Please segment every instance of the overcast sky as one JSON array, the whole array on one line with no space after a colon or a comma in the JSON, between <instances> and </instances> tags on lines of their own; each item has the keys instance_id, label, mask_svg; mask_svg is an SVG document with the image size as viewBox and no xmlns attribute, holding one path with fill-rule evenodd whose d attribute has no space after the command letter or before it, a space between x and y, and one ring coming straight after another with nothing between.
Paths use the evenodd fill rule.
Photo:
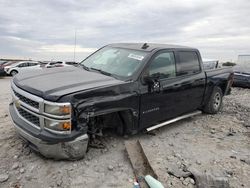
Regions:
<instances>
[{"instance_id":1,"label":"overcast sky","mask_svg":"<svg viewBox=\"0 0 250 188\"><path fill-rule=\"evenodd\" d=\"M186 45L200 49L203 58L212 58L219 59L224 61L237 59L238 54L250 54L250 0L186 0L182 1L170 0L153 1L145 0L129 0L125 1L113 0L35 0L0 0L0 57L27 58L46 60L73 60L75 29L77 42L76 49L76 60L80 60L96 49L108 43L121 42L153 42Z\"/></svg>"}]
</instances>

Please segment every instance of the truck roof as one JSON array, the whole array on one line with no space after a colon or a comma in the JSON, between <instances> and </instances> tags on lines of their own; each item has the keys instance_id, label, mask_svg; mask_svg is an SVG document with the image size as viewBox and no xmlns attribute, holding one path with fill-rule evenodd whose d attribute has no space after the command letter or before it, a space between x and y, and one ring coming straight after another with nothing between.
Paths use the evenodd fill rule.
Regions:
<instances>
[{"instance_id":1,"label":"truck roof","mask_svg":"<svg viewBox=\"0 0 250 188\"><path fill-rule=\"evenodd\" d=\"M151 51L155 49L190 49L197 50L197 49L190 47L177 45L167 44L148 43L112 43L114 44L110 44L107 46L113 47L124 48L137 50L146 51ZM147 48L143 48L143 45L147 45Z\"/></svg>"}]
</instances>

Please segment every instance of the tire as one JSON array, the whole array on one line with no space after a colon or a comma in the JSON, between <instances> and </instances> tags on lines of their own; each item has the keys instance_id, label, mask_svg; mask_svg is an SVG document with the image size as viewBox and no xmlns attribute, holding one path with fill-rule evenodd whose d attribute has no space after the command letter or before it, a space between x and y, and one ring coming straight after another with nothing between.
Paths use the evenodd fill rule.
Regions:
<instances>
[{"instance_id":1,"label":"tire","mask_svg":"<svg viewBox=\"0 0 250 188\"><path fill-rule=\"evenodd\" d=\"M210 114L214 114L218 113L221 109L223 100L223 94L221 88L220 88L216 86L215 86L209 100L205 106L204 107L203 111L206 113Z\"/></svg>"},{"instance_id":2,"label":"tire","mask_svg":"<svg viewBox=\"0 0 250 188\"><path fill-rule=\"evenodd\" d=\"M15 76L18 72L19 71L14 70L13 69L10 73L11 76Z\"/></svg>"}]
</instances>

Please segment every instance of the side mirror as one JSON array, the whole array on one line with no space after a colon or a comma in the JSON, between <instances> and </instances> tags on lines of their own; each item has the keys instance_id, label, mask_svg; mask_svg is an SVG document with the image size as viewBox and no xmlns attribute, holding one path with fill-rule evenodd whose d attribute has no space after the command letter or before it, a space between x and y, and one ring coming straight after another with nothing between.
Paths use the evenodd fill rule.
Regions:
<instances>
[{"instance_id":1,"label":"side mirror","mask_svg":"<svg viewBox=\"0 0 250 188\"><path fill-rule=\"evenodd\" d=\"M154 83L159 81L160 76L161 75L157 73L153 75L148 76L150 75L147 74L142 76L142 83L145 84L153 85Z\"/></svg>"},{"instance_id":2,"label":"side mirror","mask_svg":"<svg viewBox=\"0 0 250 188\"><path fill-rule=\"evenodd\" d=\"M150 76L148 75L144 75L142 78L142 80L143 84L147 84L152 85L154 83L154 79Z\"/></svg>"},{"instance_id":3,"label":"side mirror","mask_svg":"<svg viewBox=\"0 0 250 188\"><path fill-rule=\"evenodd\" d=\"M151 92L160 92L160 85L159 78L160 78L158 74L154 75L150 75L152 76L146 75L142 76L142 84L147 85L148 85L148 91Z\"/></svg>"}]
</instances>

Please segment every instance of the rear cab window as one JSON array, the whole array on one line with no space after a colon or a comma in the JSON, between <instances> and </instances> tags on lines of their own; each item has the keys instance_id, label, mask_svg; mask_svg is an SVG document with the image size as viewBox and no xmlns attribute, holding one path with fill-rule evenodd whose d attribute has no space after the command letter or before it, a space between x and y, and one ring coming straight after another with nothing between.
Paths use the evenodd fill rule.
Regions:
<instances>
[{"instance_id":1,"label":"rear cab window","mask_svg":"<svg viewBox=\"0 0 250 188\"><path fill-rule=\"evenodd\" d=\"M188 75L197 73L201 72L201 69L198 54L194 51L179 51L178 54L177 71L177 76Z\"/></svg>"}]
</instances>

